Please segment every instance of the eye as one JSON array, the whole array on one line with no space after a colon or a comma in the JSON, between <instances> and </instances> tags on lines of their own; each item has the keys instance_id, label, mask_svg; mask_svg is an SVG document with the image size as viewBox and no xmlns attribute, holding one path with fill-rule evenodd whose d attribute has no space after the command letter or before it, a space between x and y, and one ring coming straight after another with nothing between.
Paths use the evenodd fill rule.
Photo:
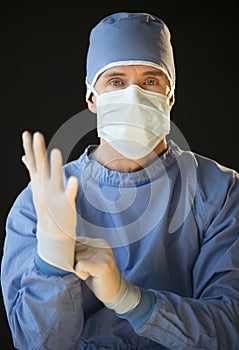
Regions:
<instances>
[{"instance_id":1,"label":"eye","mask_svg":"<svg viewBox=\"0 0 239 350\"><path fill-rule=\"evenodd\" d=\"M108 83L112 86L117 87L121 87L123 84L122 80L118 79L114 79L112 80Z\"/></svg>"},{"instance_id":2,"label":"eye","mask_svg":"<svg viewBox=\"0 0 239 350\"><path fill-rule=\"evenodd\" d=\"M167 95L166 94L167 90L166 89L167 87L164 82L157 78L148 78L143 82L143 86L142 86L144 89L163 94Z\"/></svg>"},{"instance_id":3,"label":"eye","mask_svg":"<svg viewBox=\"0 0 239 350\"><path fill-rule=\"evenodd\" d=\"M146 79L145 85L147 85L151 86L156 85L158 84L157 80L153 79L148 79L147 81Z\"/></svg>"}]
</instances>

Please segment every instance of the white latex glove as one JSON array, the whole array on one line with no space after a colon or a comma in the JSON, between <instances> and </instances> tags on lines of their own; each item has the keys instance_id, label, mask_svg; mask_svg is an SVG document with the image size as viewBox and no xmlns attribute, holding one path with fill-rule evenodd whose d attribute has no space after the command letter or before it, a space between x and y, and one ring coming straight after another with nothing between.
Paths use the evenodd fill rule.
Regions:
<instances>
[{"instance_id":1,"label":"white latex glove","mask_svg":"<svg viewBox=\"0 0 239 350\"><path fill-rule=\"evenodd\" d=\"M78 242L76 246L76 262L75 269L78 275L81 279L86 280L88 287L92 290L96 297L104 303L108 308L112 309L118 313L124 313L134 308L140 302L140 292L139 288L126 281L120 273L117 267L113 254L113 252L108 242L102 239L95 239L84 237L77 237Z\"/></svg>"},{"instance_id":2,"label":"white latex glove","mask_svg":"<svg viewBox=\"0 0 239 350\"><path fill-rule=\"evenodd\" d=\"M57 149L52 150L50 157L50 163L46 154L45 140L42 134L38 132L34 133L33 137L27 130L22 135L25 154L22 159L28 170L30 175L33 196L33 200L37 215L37 227L38 253L40 257L48 263L59 268L67 271L74 272L75 235L76 219L75 198L77 193L78 187L77 179L74 177L70 177L65 188L63 184L62 159L61 152Z\"/></svg>"}]
</instances>

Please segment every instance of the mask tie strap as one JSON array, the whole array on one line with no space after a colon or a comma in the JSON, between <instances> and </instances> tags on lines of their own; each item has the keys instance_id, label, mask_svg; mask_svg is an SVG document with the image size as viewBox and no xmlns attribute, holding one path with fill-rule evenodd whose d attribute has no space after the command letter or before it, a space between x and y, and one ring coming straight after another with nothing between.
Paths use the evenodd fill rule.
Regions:
<instances>
[{"instance_id":1,"label":"mask tie strap","mask_svg":"<svg viewBox=\"0 0 239 350\"><path fill-rule=\"evenodd\" d=\"M96 96L99 96L98 92L95 90L95 88L86 81L87 91L87 99L86 99L88 102L88 99L91 93L92 93Z\"/></svg>"}]
</instances>

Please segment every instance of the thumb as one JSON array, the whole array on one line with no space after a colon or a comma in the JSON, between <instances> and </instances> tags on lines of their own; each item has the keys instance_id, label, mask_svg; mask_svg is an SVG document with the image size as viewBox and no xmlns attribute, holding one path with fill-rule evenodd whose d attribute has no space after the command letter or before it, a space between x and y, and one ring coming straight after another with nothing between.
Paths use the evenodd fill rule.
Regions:
<instances>
[{"instance_id":1,"label":"thumb","mask_svg":"<svg viewBox=\"0 0 239 350\"><path fill-rule=\"evenodd\" d=\"M23 155L21 159L24 164L29 171L27 160L27 156L25 155Z\"/></svg>"}]
</instances>

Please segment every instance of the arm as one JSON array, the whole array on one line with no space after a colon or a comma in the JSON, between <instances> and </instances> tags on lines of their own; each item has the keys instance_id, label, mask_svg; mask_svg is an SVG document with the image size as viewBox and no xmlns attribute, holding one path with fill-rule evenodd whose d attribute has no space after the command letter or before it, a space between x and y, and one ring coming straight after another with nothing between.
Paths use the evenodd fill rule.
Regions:
<instances>
[{"instance_id":1,"label":"arm","mask_svg":"<svg viewBox=\"0 0 239 350\"><path fill-rule=\"evenodd\" d=\"M239 243L239 239L234 240L235 236L231 241L229 240L226 249L224 243L217 245L219 261L215 264L209 263L212 258L210 250L207 249L206 255L202 252L197 261L195 267L194 276L195 274L194 294L191 298L187 298L168 291L152 290L145 290L140 287L141 297L139 303L137 304L137 290L135 290L135 295L131 294L128 304L129 312L120 313L120 303L117 303L115 310L118 317L128 320L138 335L148 338L168 349L187 350L196 349L207 350L237 350L239 342L239 264L238 259ZM91 254L83 261L79 258L79 266L75 268L82 268L90 274L89 286L98 298L99 296L108 308L109 304L105 301L110 290L114 282L110 283L101 283L101 279L109 279L109 281L114 281L114 275L106 266L104 261L100 267L99 261L94 261L95 254ZM199 260L204 259L210 266L209 271L203 271L203 266ZM201 284L205 277L205 286ZM214 247L216 242L211 242ZM136 307L130 308L136 303Z\"/></svg>"},{"instance_id":2,"label":"arm","mask_svg":"<svg viewBox=\"0 0 239 350\"><path fill-rule=\"evenodd\" d=\"M12 334L14 345L17 349L42 349L47 348L52 349L56 347L52 345L57 343L57 349L74 349L75 343L80 335L83 323L83 314L81 306L81 286L77 277L71 273L60 275L55 273L47 274L41 272L35 262L37 255L36 222L36 218L34 208L32 202L32 197L30 185L17 198L8 216L6 226L6 236L4 246L4 251L1 268L1 282L4 300L7 316Z\"/></svg>"},{"instance_id":3,"label":"arm","mask_svg":"<svg viewBox=\"0 0 239 350\"><path fill-rule=\"evenodd\" d=\"M139 305L131 312L118 316L127 319L138 334L149 338L163 345L167 348L181 350L196 349L237 350L239 342L239 225L239 192L238 175L228 181L224 176L223 182L228 184L226 191L220 185L221 195L216 191L213 195L210 189L211 198L204 196L197 200L200 204L196 211L202 211L200 227L202 226L203 235L201 245L201 249L192 271L193 281L193 296L188 298L165 291L144 291ZM226 193L226 197L222 197L222 193ZM206 203L205 198L209 199Z\"/></svg>"},{"instance_id":4,"label":"arm","mask_svg":"<svg viewBox=\"0 0 239 350\"><path fill-rule=\"evenodd\" d=\"M6 226L6 237L4 247L4 253L2 261L1 279L4 301L15 347L21 349L44 349L42 348L74 349L80 336L83 324L83 314L81 304L81 282L74 274L69 272L72 268L70 264L69 254L64 258L56 260L57 254L53 256L53 265L49 264L49 260L44 260L45 256L39 258L39 232L37 240L37 231L40 227L41 231L54 234L58 233L54 226L56 222L51 223L46 218L47 212L42 211L39 215L39 204L36 199L41 197L36 195L36 188L40 189L33 176L33 161L28 159L27 165L31 172L31 184L18 197L8 215ZM63 265L59 268L56 264L62 260ZM32 194L35 200L33 205ZM51 258L48 253L47 258ZM68 230L69 226L64 228ZM45 193L49 194L49 190ZM73 251L74 257L74 244Z\"/></svg>"},{"instance_id":5,"label":"arm","mask_svg":"<svg viewBox=\"0 0 239 350\"><path fill-rule=\"evenodd\" d=\"M239 343L239 259L238 251L239 245L239 211L238 202L239 194L238 179L235 178L225 192L220 186L223 193L227 193L226 198L217 196L217 207L214 200L202 203L205 197L196 199L200 208L195 209L197 214L202 210L199 226L203 232L200 252L192 270L193 282L193 293L191 297L187 297L163 290L145 290L141 288L141 297L139 303L132 309L127 312L117 312L117 317L127 319L134 328L135 332L156 342L169 349L185 350L194 349L236 350ZM105 297L110 289L103 290L104 286L100 279L109 275L109 281L113 281L116 274L110 275L115 268L111 258L107 264L103 263L101 269L98 263L94 266L95 257L98 250L86 249L84 260L82 253L77 257L78 263L75 268L87 272L93 277L89 280L99 284L98 288L91 282L91 287L95 294L101 291L100 299L107 304Z\"/></svg>"}]
</instances>

